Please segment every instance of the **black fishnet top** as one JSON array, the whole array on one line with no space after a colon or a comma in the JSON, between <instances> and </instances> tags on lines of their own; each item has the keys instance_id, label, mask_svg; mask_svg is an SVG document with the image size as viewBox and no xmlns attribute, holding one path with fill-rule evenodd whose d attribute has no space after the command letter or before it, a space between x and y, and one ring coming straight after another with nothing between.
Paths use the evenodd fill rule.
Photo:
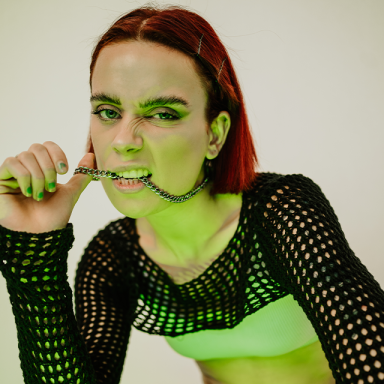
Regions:
<instances>
[{"instance_id":1,"label":"black fishnet top","mask_svg":"<svg viewBox=\"0 0 384 384\"><path fill-rule=\"evenodd\" d=\"M95 236L86 248L78 265L74 291L76 319L72 309L72 292L67 280L67 255L74 242L73 227L70 222L65 229L39 234L12 231L0 226L0 269L5 278L16 322L21 364L25 383L119 384L132 326L150 334L175 336L207 329L233 328L249 315L291 293L302 308L316 331L336 382L360 384L384 382L384 292L376 280L350 248L334 211L318 185L302 174L284 175L273 173L260 173L251 192L244 193L238 229L224 252L198 277L184 284L177 284L143 252L139 244L134 220L126 217L110 223Z\"/></svg>"}]
</instances>

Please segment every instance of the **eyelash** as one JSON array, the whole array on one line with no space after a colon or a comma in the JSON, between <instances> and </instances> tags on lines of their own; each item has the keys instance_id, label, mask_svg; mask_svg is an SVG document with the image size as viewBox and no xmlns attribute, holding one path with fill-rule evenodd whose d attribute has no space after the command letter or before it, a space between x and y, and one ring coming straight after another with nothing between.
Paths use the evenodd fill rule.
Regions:
<instances>
[{"instance_id":1,"label":"eyelash","mask_svg":"<svg viewBox=\"0 0 384 384\"><path fill-rule=\"evenodd\" d=\"M111 111L118 114L119 113L111 109L106 108L106 109L95 110L91 112L92 114L97 115L97 118L102 121L112 121L116 119L110 119L102 118L100 114L101 112L106 111ZM157 113L151 116L153 116L159 114L166 114L172 116L172 119L159 119L162 120L166 120L170 121L177 120L180 118L175 114L174 114L167 112L159 112ZM147 119L151 117L146 117Z\"/></svg>"}]
</instances>

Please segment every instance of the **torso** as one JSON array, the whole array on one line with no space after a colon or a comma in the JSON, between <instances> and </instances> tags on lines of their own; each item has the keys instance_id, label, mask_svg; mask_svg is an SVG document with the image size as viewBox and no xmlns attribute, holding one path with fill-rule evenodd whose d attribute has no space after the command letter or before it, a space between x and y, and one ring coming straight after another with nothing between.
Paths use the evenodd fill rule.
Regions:
<instances>
[{"instance_id":1,"label":"torso","mask_svg":"<svg viewBox=\"0 0 384 384\"><path fill-rule=\"evenodd\" d=\"M296 302L292 303L293 297L289 295L272 303L253 314L248 316L236 328L225 330L209 330L166 339L170 346L177 352L178 344L177 339L186 341L184 347L193 351L193 345L214 345L217 341L217 332L228 339L228 349L221 358L195 359L203 375L204 384L257 384L290 383L287 378L292 377L292 383L331 384L335 383L319 341L314 342L310 339L317 338L309 321ZM160 247L138 219L136 221L136 229L139 236L139 244L149 258L168 274L175 284L183 284L200 276L224 251L235 234L239 224L240 213L242 205L242 194L230 201L228 205L228 213L222 227L212 238L210 243L205 246L200 257L200 262L185 267L174 263L170 265L162 262L169 259L169 251ZM268 319L267 312L281 318L284 323L288 323L286 316L286 309L288 304L297 308L290 309L291 319L293 324L301 322L306 329L307 341L301 340L295 350L275 356L256 356L257 348L254 353L247 351L247 357L237 357L230 344L244 337L251 339L255 337L255 324L261 328L277 319ZM180 353L188 357L188 353ZM278 310L283 315L279 317ZM261 335L265 331L260 329ZM275 309L271 311L273 305Z\"/></svg>"}]
</instances>

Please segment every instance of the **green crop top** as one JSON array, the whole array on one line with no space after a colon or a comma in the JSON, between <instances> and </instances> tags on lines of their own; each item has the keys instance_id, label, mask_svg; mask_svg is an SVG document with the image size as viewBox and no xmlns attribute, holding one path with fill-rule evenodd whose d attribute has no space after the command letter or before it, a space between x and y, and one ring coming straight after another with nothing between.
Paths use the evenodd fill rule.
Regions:
<instances>
[{"instance_id":1,"label":"green crop top","mask_svg":"<svg viewBox=\"0 0 384 384\"><path fill-rule=\"evenodd\" d=\"M204 330L232 329L244 319L271 303L288 295L293 295L316 331L336 383L384 383L384 293L379 284L350 248L334 211L318 185L301 174L284 175L273 173L259 173L251 190L243 193L243 202L238 229L225 250L200 276L183 284L175 284L169 276L145 254L139 245L134 220L127 217L111 222L89 242L77 267L74 290L76 317L72 308L72 291L67 280L67 255L74 242L73 227L70 222L64 229L41 234L12 231L0 226L0 270L6 281L17 329L20 362L25 383L119 384L132 326L146 333L174 337Z\"/></svg>"}]
</instances>

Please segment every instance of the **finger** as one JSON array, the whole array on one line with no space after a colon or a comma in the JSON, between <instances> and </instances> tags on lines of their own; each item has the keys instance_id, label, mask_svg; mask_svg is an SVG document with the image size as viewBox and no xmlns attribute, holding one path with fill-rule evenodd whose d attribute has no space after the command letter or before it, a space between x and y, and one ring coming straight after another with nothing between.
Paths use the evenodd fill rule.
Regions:
<instances>
[{"instance_id":1,"label":"finger","mask_svg":"<svg viewBox=\"0 0 384 384\"><path fill-rule=\"evenodd\" d=\"M60 174L65 174L68 170L69 164L66 156L64 152L59 145L51 141L47 141L42 144L47 148L47 149L52 161L52 162L55 166L56 172ZM64 165L64 168L63 166L59 165Z\"/></svg>"},{"instance_id":2,"label":"finger","mask_svg":"<svg viewBox=\"0 0 384 384\"><path fill-rule=\"evenodd\" d=\"M0 180L0 185L9 187L14 189L19 188L19 185L17 180L13 178L12 179L6 180Z\"/></svg>"},{"instance_id":3,"label":"finger","mask_svg":"<svg viewBox=\"0 0 384 384\"><path fill-rule=\"evenodd\" d=\"M22 157L25 155L20 154L17 159L14 157L10 157L6 159L0 168L0 185L12 186L12 182L16 181L18 185L21 189L23 194L28 197L29 196L27 190L31 185L31 175L29 171L20 161L20 157ZM32 192L32 187L30 191ZM12 180L5 180L10 179Z\"/></svg>"},{"instance_id":4,"label":"finger","mask_svg":"<svg viewBox=\"0 0 384 384\"><path fill-rule=\"evenodd\" d=\"M38 199L41 199L44 195L44 190L48 192L55 192L57 183L57 171L49 151L53 151L41 144L37 143L31 146L28 152L31 152L34 156L40 168L41 172L43 176L42 185L38 175L36 182L38 186L36 192ZM32 178L32 188L35 192L34 178Z\"/></svg>"},{"instance_id":5,"label":"finger","mask_svg":"<svg viewBox=\"0 0 384 384\"><path fill-rule=\"evenodd\" d=\"M15 193L13 194L22 193L22 191L20 187L14 188L9 187L2 185L0 185L0 194L10 194Z\"/></svg>"},{"instance_id":6,"label":"finger","mask_svg":"<svg viewBox=\"0 0 384 384\"><path fill-rule=\"evenodd\" d=\"M20 153L15 161L19 163L25 171L20 170L16 172L12 170L13 163L11 162L12 166L10 167L11 171L17 179L20 186L26 196L29 197L28 190L32 193L33 198L37 201L41 200L44 195L45 179L45 175L41 167L40 161L43 165L51 161L50 160L45 147L40 144L33 144L30 148L30 150ZM55 170L53 170L54 174Z\"/></svg>"},{"instance_id":7,"label":"finger","mask_svg":"<svg viewBox=\"0 0 384 384\"><path fill-rule=\"evenodd\" d=\"M11 159L15 159L15 157L9 157L5 159L3 163L0 167L0 183L2 184L5 180L12 179L14 176L11 174L8 166Z\"/></svg>"}]
</instances>

